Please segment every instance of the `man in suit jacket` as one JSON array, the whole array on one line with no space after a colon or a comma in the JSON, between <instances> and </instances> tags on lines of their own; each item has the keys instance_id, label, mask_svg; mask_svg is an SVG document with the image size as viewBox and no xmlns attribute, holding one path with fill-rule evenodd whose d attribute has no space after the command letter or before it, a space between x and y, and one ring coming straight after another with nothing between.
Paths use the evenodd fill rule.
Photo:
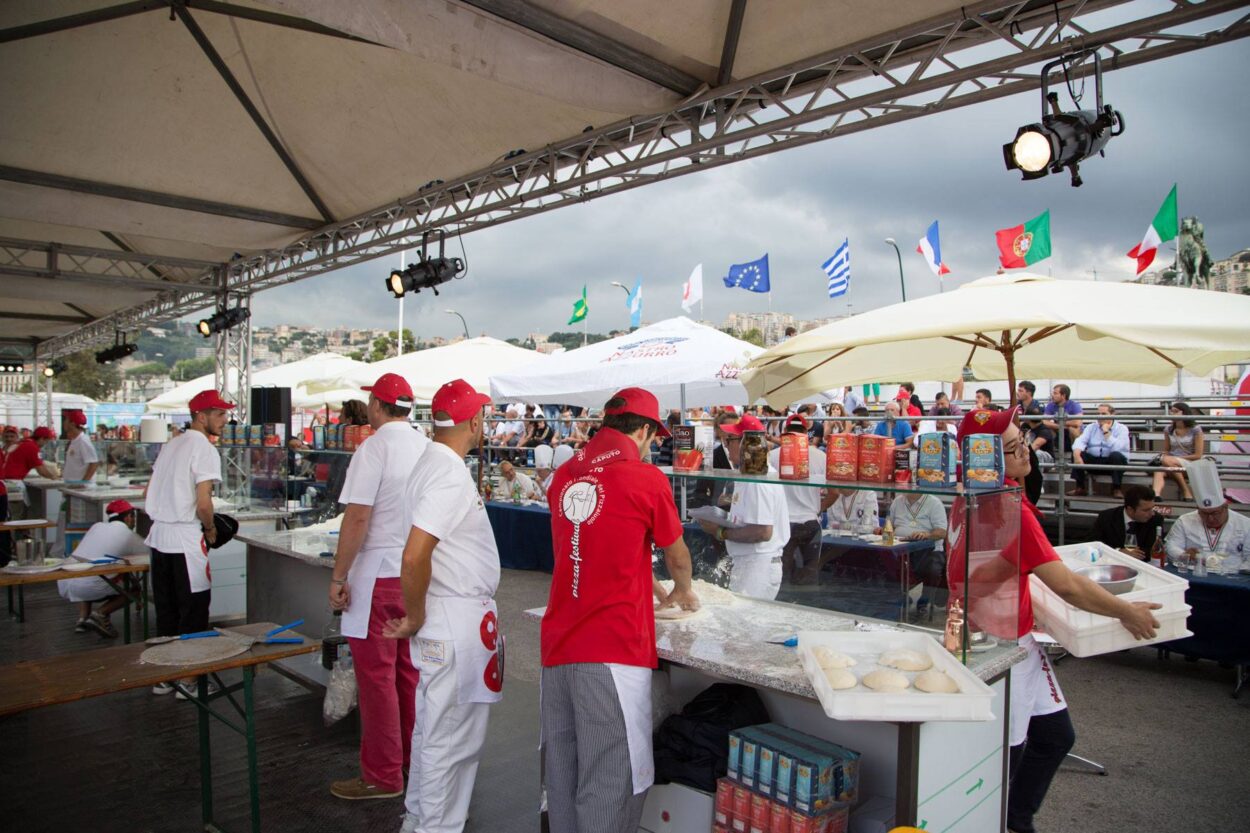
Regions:
<instances>
[{"instance_id":1,"label":"man in suit jacket","mask_svg":"<svg viewBox=\"0 0 1250 833\"><path fill-rule=\"evenodd\" d=\"M1126 534L1130 532L1136 535L1137 545L1130 553L1144 560L1148 558L1157 538L1161 533L1164 518L1155 512L1156 496L1151 489L1138 485L1131 485L1124 488L1124 504L1103 511L1097 516L1094 526L1094 538L1116 549L1125 549Z\"/></svg>"}]
</instances>

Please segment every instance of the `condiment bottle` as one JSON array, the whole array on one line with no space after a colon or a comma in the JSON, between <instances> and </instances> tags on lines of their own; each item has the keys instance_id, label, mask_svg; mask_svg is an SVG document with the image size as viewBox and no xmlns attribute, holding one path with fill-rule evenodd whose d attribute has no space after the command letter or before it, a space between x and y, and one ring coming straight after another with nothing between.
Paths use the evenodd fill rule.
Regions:
<instances>
[{"instance_id":1,"label":"condiment bottle","mask_svg":"<svg viewBox=\"0 0 1250 833\"><path fill-rule=\"evenodd\" d=\"M1151 552L1150 560L1153 566L1163 569L1166 563L1166 550L1162 540L1161 532L1157 536L1153 545Z\"/></svg>"},{"instance_id":2,"label":"condiment bottle","mask_svg":"<svg viewBox=\"0 0 1250 833\"><path fill-rule=\"evenodd\" d=\"M888 546L893 546L895 542L894 528L891 520L887 517L882 533L882 543Z\"/></svg>"},{"instance_id":3,"label":"condiment bottle","mask_svg":"<svg viewBox=\"0 0 1250 833\"><path fill-rule=\"evenodd\" d=\"M964 617L962 606L957 598L952 598L948 606L948 613L944 635L944 646L947 651L956 654L960 652L962 648L964 623Z\"/></svg>"}]
</instances>

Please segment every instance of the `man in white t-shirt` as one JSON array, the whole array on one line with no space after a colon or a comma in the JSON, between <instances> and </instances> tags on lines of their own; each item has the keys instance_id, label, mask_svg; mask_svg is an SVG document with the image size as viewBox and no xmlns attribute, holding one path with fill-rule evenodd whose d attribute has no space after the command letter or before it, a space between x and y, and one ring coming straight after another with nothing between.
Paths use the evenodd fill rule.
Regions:
<instances>
[{"instance_id":1,"label":"man in white t-shirt","mask_svg":"<svg viewBox=\"0 0 1250 833\"><path fill-rule=\"evenodd\" d=\"M494 596L500 579L499 555L485 506L463 461L467 453L478 446L484 421L483 410L491 401L461 378L441 386L431 401L435 439L407 484L404 502L409 521L402 576L406 614L387 624L386 635L409 644L420 674L403 833L449 833L463 830L487 727L490 704L500 701L503 679L503 648Z\"/></svg>"},{"instance_id":2,"label":"man in white t-shirt","mask_svg":"<svg viewBox=\"0 0 1250 833\"><path fill-rule=\"evenodd\" d=\"M219 452L209 439L219 437L233 404L225 400L214 390L205 390L190 399L191 423L188 431L164 444L155 462L145 497L145 510L153 522L145 543L152 549L150 576L158 637L203 631L207 629L211 594L211 577L207 555L208 545L216 541L212 499L213 485L221 480L221 462ZM153 687L153 693L166 694L175 690L171 684L163 683Z\"/></svg>"},{"instance_id":3,"label":"man in white t-shirt","mask_svg":"<svg viewBox=\"0 0 1250 833\"><path fill-rule=\"evenodd\" d=\"M910 565L911 581L944 590L946 583L943 579L945 562L943 552L948 524L946 511L939 498L930 494L906 493L896 496L890 505L889 516L896 541L928 541L933 543L932 549L921 549L907 553Z\"/></svg>"},{"instance_id":4,"label":"man in white t-shirt","mask_svg":"<svg viewBox=\"0 0 1250 833\"><path fill-rule=\"evenodd\" d=\"M816 563L820 554L822 533L819 517L833 497L825 497L825 490L815 486L787 485L784 488L789 516L790 537L783 551L782 574L782 583L790 581L795 570ZM826 454L812 443L808 446L808 462L810 476L818 480L824 480L826 465ZM795 414L788 417L782 428L783 434L807 434L809 424L801 414ZM780 446L771 450L768 455L770 468L780 470Z\"/></svg>"},{"instance_id":5,"label":"man in white t-shirt","mask_svg":"<svg viewBox=\"0 0 1250 833\"><path fill-rule=\"evenodd\" d=\"M127 500L114 500L105 507L108 520L95 523L87 531L74 551L74 558L87 562L106 556L124 557L149 554L143 539L134 532L138 512ZM108 638L115 638L118 634L110 619L112 613L124 606L126 599L100 575L58 580L58 591L63 598L78 605L79 615L74 630L83 633L89 628ZM93 602L103 602L98 610L92 613ZM114 576L125 580L129 576Z\"/></svg>"},{"instance_id":6,"label":"man in white t-shirt","mask_svg":"<svg viewBox=\"0 0 1250 833\"><path fill-rule=\"evenodd\" d=\"M737 480L734 484L728 517L733 527L718 527L706 521L699 521L703 530L724 543L731 559L730 590L754 598L775 599L782 583L782 554L790 535L790 520L784 487L777 484ZM746 414L736 422L723 425L724 444L730 463L740 469L742 456L742 436L745 431L763 431L764 427L756 417Z\"/></svg>"},{"instance_id":7,"label":"man in white t-shirt","mask_svg":"<svg viewBox=\"0 0 1250 833\"><path fill-rule=\"evenodd\" d=\"M65 453L65 460L61 476L67 483L80 482L90 482L94 479L99 463L99 457L90 437L84 429L87 424L86 414L81 409L64 409L62 413L62 434L68 441ZM62 556L65 552L66 504L63 500L57 514L57 529L56 540L49 552L54 556Z\"/></svg>"},{"instance_id":8,"label":"man in white t-shirt","mask_svg":"<svg viewBox=\"0 0 1250 833\"><path fill-rule=\"evenodd\" d=\"M348 640L355 667L361 722L360 776L331 783L331 794L346 800L394 798L403 793L403 778L408 766L418 677L407 643L385 638L383 631L387 621L404 616L404 600L400 581L402 552L407 533L404 489L410 475L418 468L431 442L412 427L408 420L414 402L411 388L403 377L387 372L368 388L367 417L375 433L358 446L349 465L339 500L345 507L329 593L330 608L343 611L342 631Z\"/></svg>"},{"instance_id":9,"label":"man in white t-shirt","mask_svg":"<svg viewBox=\"0 0 1250 833\"><path fill-rule=\"evenodd\" d=\"M542 493L537 483L525 473L516 470L514 465L510 462L505 461L500 466L500 474L502 478L502 500L510 500L515 492L519 494L521 500L538 500L542 498Z\"/></svg>"}]
</instances>

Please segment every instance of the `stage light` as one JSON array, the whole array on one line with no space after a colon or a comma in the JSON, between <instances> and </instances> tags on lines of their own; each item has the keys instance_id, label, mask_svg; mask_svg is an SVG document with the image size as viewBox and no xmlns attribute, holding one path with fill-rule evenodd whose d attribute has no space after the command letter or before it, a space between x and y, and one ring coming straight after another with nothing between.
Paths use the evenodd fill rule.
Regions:
<instances>
[{"instance_id":1,"label":"stage light","mask_svg":"<svg viewBox=\"0 0 1250 833\"><path fill-rule=\"evenodd\" d=\"M67 370L68 366L66 362L60 359L56 359L48 363L43 370L43 375L47 378L51 379Z\"/></svg>"},{"instance_id":2,"label":"stage light","mask_svg":"<svg viewBox=\"0 0 1250 833\"><path fill-rule=\"evenodd\" d=\"M242 306L226 309L221 309L206 319L201 319L197 325L197 330L203 337L207 338L217 333L223 332L241 324L250 317L250 309Z\"/></svg>"},{"instance_id":3,"label":"stage light","mask_svg":"<svg viewBox=\"0 0 1250 833\"><path fill-rule=\"evenodd\" d=\"M25 368L24 364L17 362L0 362L0 372L7 373L21 373L25 372Z\"/></svg>"},{"instance_id":4,"label":"stage light","mask_svg":"<svg viewBox=\"0 0 1250 833\"><path fill-rule=\"evenodd\" d=\"M131 355L137 351L137 345L126 343L124 335L119 334L118 339L113 346L97 352L95 355L95 359L98 364L107 364L122 359Z\"/></svg>"},{"instance_id":5,"label":"stage light","mask_svg":"<svg viewBox=\"0 0 1250 833\"><path fill-rule=\"evenodd\" d=\"M1096 154L1105 155L1104 149L1109 139L1125 132L1123 115L1102 101L1101 58L1096 51L1062 58L1045 65L1042 70L1042 122L1019 127L1013 141L1003 146L1004 161L1008 170L1020 170L1024 180L1036 179L1068 168L1074 188L1082 184L1078 163ZM1049 74L1054 67L1064 66L1066 76L1070 63L1093 54L1095 64L1096 110L1060 111L1058 94L1049 91ZM1080 97L1073 96L1075 103Z\"/></svg>"},{"instance_id":6,"label":"stage light","mask_svg":"<svg viewBox=\"0 0 1250 833\"><path fill-rule=\"evenodd\" d=\"M439 296L438 285L462 276L466 264L459 258L447 258L443 256L445 241L443 232L439 230L439 256L432 258L427 256L430 231L424 234L421 248L418 252L418 261L401 270L392 270L383 283L396 299L401 298L409 292L418 293L423 289L429 289Z\"/></svg>"}]
</instances>

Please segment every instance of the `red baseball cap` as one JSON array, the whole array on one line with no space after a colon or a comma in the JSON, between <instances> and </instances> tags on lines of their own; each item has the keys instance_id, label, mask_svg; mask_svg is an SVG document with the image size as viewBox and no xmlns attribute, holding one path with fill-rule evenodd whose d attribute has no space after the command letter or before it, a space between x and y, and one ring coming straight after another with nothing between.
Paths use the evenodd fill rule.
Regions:
<instances>
[{"instance_id":1,"label":"red baseball cap","mask_svg":"<svg viewBox=\"0 0 1250 833\"><path fill-rule=\"evenodd\" d=\"M451 418L447 420L434 419L434 426L442 428L448 428L469 420L484 407L491 404L490 396L477 392L466 380L456 379L441 386L434 395L431 405L432 413L444 412Z\"/></svg>"},{"instance_id":2,"label":"red baseball cap","mask_svg":"<svg viewBox=\"0 0 1250 833\"><path fill-rule=\"evenodd\" d=\"M604 415L611 415L630 414L652 420L658 424L657 434L666 438L671 436L659 414L659 404L655 396L647 390L636 387L630 387L618 391L608 400L623 399L625 403L619 407L609 408L605 406Z\"/></svg>"},{"instance_id":3,"label":"red baseball cap","mask_svg":"<svg viewBox=\"0 0 1250 833\"><path fill-rule=\"evenodd\" d=\"M798 423L802 428L804 433L808 430L809 424L806 418L801 413L795 413L786 418L783 427L783 432L787 430L793 423Z\"/></svg>"},{"instance_id":4,"label":"red baseball cap","mask_svg":"<svg viewBox=\"0 0 1250 833\"><path fill-rule=\"evenodd\" d=\"M398 406L412 408L414 401L414 396L410 385L403 377L393 373L385 373L377 379L373 385L362 387L362 390L369 392L379 401Z\"/></svg>"},{"instance_id":5,"label":"red baseball cap","mask_svg":"<svg viewBox=\"0 0 1250 833\"><path fill-rule=\"evenodd\" d=\"M107 504L106 509L106 514L111 515L119 515L134 511L135 507L131 503L124 499L118 499Z\"/></svg>"},{"instance_id":6,"label":"red baseball cap","mask_svg":"<svg viewBox=\"0 0 1250 833\"><path fill-rule=\"evenodd\" d=\"M234 404L225 400L216 390L210 389L201 392L192 397L188 403L190 412L195 413L214 409L231 410L235 408Z\"/></svg>"},{"instance_id":7,"label":"red baseball cap","mask_svg":"<svg viewBox=\"0 0 1250 833\"><path fill-rule=\"evenodd\" d=\"M725 433L736 436L740 436L746 431L764 431L765 427L758 418L750 414L745 414L735 423L728 423L720 427Z\"/></svg>"},{"instance_id":8,"label":"red baseball cap","mask_svg":"<svg viewBox=\"0 0 1250 833\"><path fill-rule=\"evenodd\" d=\"M50 427L44 426L39 426L34 429L32 436L33 439L56 439L56 434Z\"/></svg>"},{"instance_id":9,"label":"red baseball cap","mask_svg":"<svg viewBox=\"0 0 1250 833\"><path fill-rule=\"evenodd\" d=\"M976 433L1001 435L1012 424L1019 406L1004 410L974 409L965 414L959 426L957 434L957 441L961 443L965 436Z\"/></svg>"},{"instance_id":10,"label":"red baseball cap","mask_svg":"<svg viewBox=\"0 0 1250 833\"><path fill-rule=\"evenodd\" d=\"M20 432L17 427L12 425L5 425L2 433L12 433L16 434Z\"/></svg>"},{"instance_id":11,"label":"red baseball cap","mask_svg":"<svg viewBox=\"0 0 1250 833\"><path fill-rule=\"evenodd\" d=\"M63 418L67 419L72 423L78 426L83 427L87 425L87 419L85 413L79 409L67 409L62 411Z\"/></svg>"}]
</instances>

